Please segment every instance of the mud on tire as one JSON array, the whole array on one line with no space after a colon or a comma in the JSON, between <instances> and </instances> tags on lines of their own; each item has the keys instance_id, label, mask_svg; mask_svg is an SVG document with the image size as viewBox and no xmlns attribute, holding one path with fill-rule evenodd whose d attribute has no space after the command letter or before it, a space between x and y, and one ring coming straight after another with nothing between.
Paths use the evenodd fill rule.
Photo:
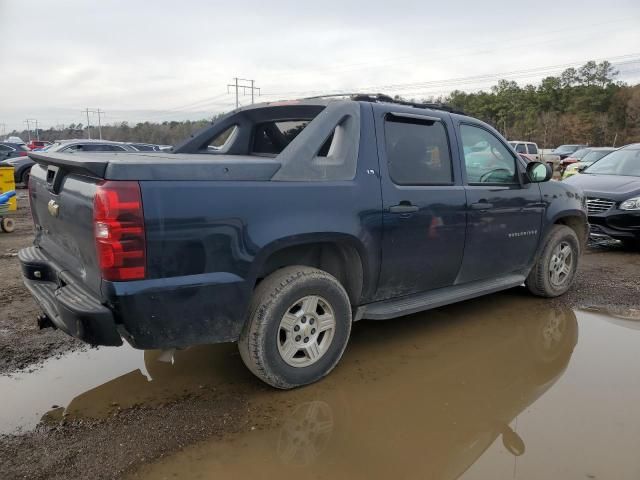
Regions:
<instances>
[{"instance_id":1,"label":"mud on tire","mask_svg":"<svg viewBox=\"0 0 640 480\"><path fill-rule=\"evenodd\" d=\"M340 359L348 342L352 323L350 302L347 293L338 280L322 270L304 266L293 266L283 268L271 274L260 283L254 293L249 309L247 318L238 343L240 354L245 364L255 375L268 384L281 389L288 389L315 382L327 375L335 366ZM310 334L311 330L307 324L300 323L305 314L301 307L296 307L304 298L318 298L318 316L314 318L315 312L306 317L308 322L315 320L317 325L328 318L325 310L330 311L335 320L331 335L320 356L313 363L305 364L305 358L299 355L307 346L302 337L315 341ZM299 343L301 350L296 352L296 357L285 356L281 351L289 340L289 331L284 328L285 317L299 320L290 329L297 328L292 338L300 337ZM304 333L308 327L308 338ZM315 339L319 335L314 331Z\"/></svg>"},{"instance_id":2,"label":"mud on tire","mask_svg":"<svg viewBox=\"0 0 640 480\"><path fill-rule=\"evenodd\" d=\"M580 243L576 234L571 228L563 225L555 225L552 229L545 241L542 251L525 282L525 284L533 295L544 297L555 297L564 294L572 285L577 269L579 257L581 253ZM569 270L559 283L553 281L553 266L557 259L558 249L561 247L569 247L571 251L572 259Z\"/></svg>"}]
</instances>

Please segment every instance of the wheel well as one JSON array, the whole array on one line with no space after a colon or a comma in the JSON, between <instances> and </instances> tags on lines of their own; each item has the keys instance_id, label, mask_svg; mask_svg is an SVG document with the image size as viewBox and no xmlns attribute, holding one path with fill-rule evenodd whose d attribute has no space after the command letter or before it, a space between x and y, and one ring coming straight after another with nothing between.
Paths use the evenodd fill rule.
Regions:
<instances>
[{"instance_id":1,"label":"wheel well","mask_svg":"<svg viewBox=\"0 0 640 480\"><path fill-rule=\"evenodd\" d=\"M344 287L353 306L358 305L362 294L363 282L363 269L360 256L354 247L345 243L317 242L291 246L272 253L265 261L258 275L256 284L273 272L286 266L301 265L318 268L334 276Z\"/></svg>"},{"instance_id":2,"label":"wheel well","mask_svg":"<svg viewBox=\"0 0 640 480\"><path fill-rule=\"evenodd\" d=\"M564 225L572 228L578 237L581 247L586 245L588 233L585 226L586 220L578 216L566 216L556 220L555 224Z\"/></svg>"}]
</instances>

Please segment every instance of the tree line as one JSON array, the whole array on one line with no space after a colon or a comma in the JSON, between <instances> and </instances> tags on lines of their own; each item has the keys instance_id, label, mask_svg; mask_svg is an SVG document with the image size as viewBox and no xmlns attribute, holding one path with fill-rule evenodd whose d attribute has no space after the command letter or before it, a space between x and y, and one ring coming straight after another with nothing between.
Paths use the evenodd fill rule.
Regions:
<instances>
[{"instance_id":1,"label":"tree line","mask_svg":"<svg viewBox=\"0 0 640 480\"><path fill-rule=\"evenodd\" d=\"M501 80L489 90L472 93L456 90L446 97L422 99L446 103L492 125L510 140L535 141L541 148L549 148L568 143L582 143L595 146L617 146L640 141L640 85L631 86L615 80L618 73L608 61L598 63L591 61L579 68L568 68L559 75L546 77L537 85L528 84L522 87L514 81ZM108 140L127 141L174 145L208 124L210 120L192 121L167 121L160 123L143 122L132 125L126 122L102 126L102 138ZM63 128L50 128L39 132L40 139L49 141L72 138L84 138L88 136L87 127L81 124L73 124ZM15 131L8 134L28 138L27 130L20 132ZM99 133L94 125L91 130L94 139Z\"/></svg>"},{"instance_id":2,"label":"tree line","mask_svg":"<svg viewBox=\"0 0 640 480\"><path fill-rule=\"evenodd\" d=\"M131 125L127 122L122 122L118 124L106 125L101 126L102 139L116 141L150 143L162 145L173 145L185 139L193 133L211 123L211 120L188 121L167 121L160 123L142 122ZM63 128L39 129L39 140L52 141L66 139L88 138L89 133L86 125L80 124L71 124ZM24 140L28 139L28 131L19 132L15 131L8 134L18 136ZM98 138L99 133L97 126L91 125L91 138ZM31 137L35 139L35 134L32 130Z\"/></svg>"},{"instance_id":3,"label":"tree line","mask_svg":"<svg viewBox=\"0 0 640 480\"><path fill-rule=\"evenodd\" d=\"M549 148L564 144L580 143L595 146L617 146L640 141L640 85L630 86L614 80L618 73L608 61L598 63L591 61L579 68L568 68L559 75L546 77L536 86L529 84L522 87L513 81L501 80L488 91L469 93L457 90L444 98L438 99L468 114L481 119L492 125L510 140L535 141L541 148Z\"/></svg>"}]
</instances>

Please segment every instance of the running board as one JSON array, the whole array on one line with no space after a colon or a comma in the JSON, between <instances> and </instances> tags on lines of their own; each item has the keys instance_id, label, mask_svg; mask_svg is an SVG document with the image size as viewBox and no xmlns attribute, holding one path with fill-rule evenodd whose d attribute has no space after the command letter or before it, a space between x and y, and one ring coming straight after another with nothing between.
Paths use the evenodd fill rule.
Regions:
<instances>
[{"instance_id":1,"label":"running board","mask_svg":"<svg viewBox=\"0 0 640 480\"><path fill-rule=\"evenodd\" d=\"M515 287L523 284L526 277L520 274L513 274L496 279L479 281L442 288L425 293L415 294L394 299L377 302L361 306L356 314L355 320L364 319L383 320L406 315L466 300Z\"/></svg>"}]
</instances>

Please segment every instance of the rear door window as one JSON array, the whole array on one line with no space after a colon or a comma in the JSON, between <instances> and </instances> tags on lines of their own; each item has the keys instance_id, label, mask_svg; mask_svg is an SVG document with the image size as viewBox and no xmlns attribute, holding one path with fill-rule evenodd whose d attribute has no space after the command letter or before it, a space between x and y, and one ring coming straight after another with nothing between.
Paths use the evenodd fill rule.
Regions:
<instances>
[{"instance_id":1,"label":"rear door window","mask_svg":"<svg viewBox=\"0 0 640 480\"><path fill-rule=\"evenodd\" d=\"M393 182L399 185L418 185L449 184L453 183L452 163L448 137L445 125L440 121L433 121L402 117L391 114L385 119L385 136L386 150L389 174Z\"/></svg>"},{"instance_id":2,"label":"rear door window","mask_svg":"<svg viewBox=\"0 0 640 480\"><path fill-rule=\"evenodd\" d=\"M530 154L538 154L538 151L536 146L537 145L529 143L531 144L527 144L528 152Z\"/></svg>"}]
</instances>

